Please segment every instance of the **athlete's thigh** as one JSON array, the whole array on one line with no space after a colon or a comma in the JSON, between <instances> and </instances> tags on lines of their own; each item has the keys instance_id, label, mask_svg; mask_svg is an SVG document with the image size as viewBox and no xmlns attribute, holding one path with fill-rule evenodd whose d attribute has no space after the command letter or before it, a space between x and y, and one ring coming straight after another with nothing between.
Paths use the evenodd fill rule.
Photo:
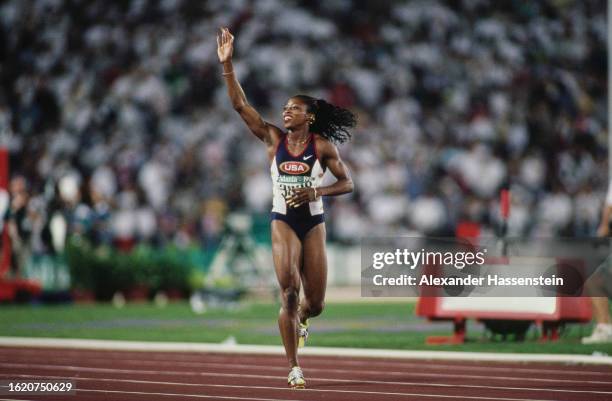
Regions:
<instances>
[{"instance_id":1,"label":"athlete's thigh","mask_svg":"<svg viewBox=\"0 0 612 401\"><path fill-rule=\"evenodd\" d=\"M300 277L299 272L301 267L302 255L302 245L298 237L285 221L273 220L271 224L272 238L272 252L276 275L281 288L295 287L299 290L300 282Z\"/></svg>"},{"instance_id":2,"label":"athlete's thigh","mask_svg":"<svg viewBox=\"0 0 612 401\"><path fill-rule=\"evenodd\" d=\"M325 292L327 279L327 260L325 240L326 240L326 234L325 223L321 223L316 226L307 234L302 243L303 249L303 266L301 272L302 284L306 299L313 302L322 302L325 296Z\"/></svg>"}]
</instances>

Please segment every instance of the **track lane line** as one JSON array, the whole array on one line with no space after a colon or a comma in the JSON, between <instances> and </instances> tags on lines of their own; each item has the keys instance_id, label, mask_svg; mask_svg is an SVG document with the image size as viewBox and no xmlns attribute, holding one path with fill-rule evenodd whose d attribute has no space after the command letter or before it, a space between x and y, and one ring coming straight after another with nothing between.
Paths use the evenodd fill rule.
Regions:
<instances>
[{"instance_id":1,"label":"track lane line","mask_svg":"<svg viewBox=\"0 0 612 401\"><path fill-rule=\"evenodd\" d=\"M595 371L573 370L560 368L558 369L540 369L519 367L477 366L458 364L440 364L427 362L426 365L408 362L397 362L396 360L384 361L353 361L345 359L332 360L321 357L303 357L302 359L306 361L313 361L316 365L328 363L326 364L358 366L375 366L405 368L425 368L434 370L439 368L445 370L495 371L506 372L510 371L514 373L518 372L527 374L534 373L543 373L569 375L596 376L608 376L612 379L612 368L609 372ZM156 363L161 362L177 364L191 364L204 363L196 360L183 361L182 358L177 360L173 359L168 359L165 355L161 355L160 358L148 359L149 360L137 359L145 363ZM102 359L107 360L112 359L125 360L125 353L118 353L114 351L94 351L100 358L87 357L88 360L93 360ZM229 359L227 355L211 354L204 354L206 359L213 359L221 361ZM32 354L40 357L37 351L26 349L22 350L13 349L18 354ZM71 355L82 357L81 351L70 350L72 352L65 352L62 349L62 355ZM105 353L112 353L117 355L117 358L101 357ZM196 358L202 358L203 355L183 355L186 356L192 356Z\"/></svg>"},{"instance_id":2,"label":"track lane line","mask_svg":"<svg viewBox=\"0 0 612 401\"><path fill-rule=\"evenodd\" d=\"M17 398L0 398L0 401L35 401L33 400L27 400L23 398L15 399Z\"/></svg>"},{"instance_id":3,"label":"track lane line","mask_svg":"<svg viewBox=\"0 0 612 401\"><path fill-rule=\"evenodd\" d=\"M501 386L467 385L441 383L401 382L395 382L371 380L358 380L309 377L309 381L352 384L352 383L382 385L387 386L413 386L443 388L454 388L481 389L501 391L546 392L555 392L567 394L599 394L601 395L612 394L612 391L584 390L553 389L547 388L530 388ZM212 384L192 383L160 381L128 379L114 379L85 377L69 377L74 380L111 381L130 383L141 383L191 386L212 386ZM259 379L284 380L284 376L256 375L242 375L242 377L246 377ZM17 374L0 373L1 377L35 377L40 378L40 375ZM234 378L235 374L229 374L202 372L202 375L210 376ZM242 386L236 386L228 385L226 386L245 388L262 388L285 389L274 387ZM65 378L65 376L44 375L47 379L58 379Z\"/></svg>"},{"instance_id":4,"label":"track lane line","mask_svg":"<svg viewBox=\"0 0 612 401\"><path fill-rule=\"evenodd\" d=\"M362 391L327 389L306 389L298 391L287 388L277 387L255 386L228 385L220 384L190 384L191 387L209 387L223 389L245 389L250 390L255 389L280 391L303 395L310 393L328 393L370 395L401 397L440 398L447 399L503 401L555 401L548 399L520 398L509 397L475 396L437 394L409 393L386 392L380 391ZM204 398L245 400L262 401L295 401L295 398L288 399L278 398L247 397L239 396L191 394L185 393L173 393L154 391L138 391L112 390L83 388L82 385L76 389L77 393L83 392L121 394L142 395L152 395L189 398ZM175 383L135 380L98 379L93 380L108 382L119 382L141 384L174 385L186 385L183 383ZM89 380L89 378L75 377L74 380Z\"/></svg>"},{"instance_id":5,"label":"track lane line","mask_svg":"<svg viewBox=\"0 0 612 401\"><path fill-rule=\"evenodd\" d=\"M384 374L390 376L436 378L447 377L457 379L461 379L515 381L541 383L589 384L600 385L612 385L612 381L579 380L563 379L533 378L502 376L490 376L455 374L425 373L410 372L385 371ZM21 363L7 362L0 362L0 366L29 368L54 369L58 368L66 370L72 370L107 371L111 372L120 370L116 369L74 365ZM286 372L286 368L263 365L226 364L218 363L202 363L202 367L236 369L247 369L281 371ZM328 372L342 374L374 374L381 375L381 370L363 370L329 369L309 368L303 365L310 372ZM121 371L125 373L134 372L145 372L148 374L172 374L171 372L155 370L144 370L122 369ZM177 372L178 375L192 372Z\"/></svg>"},{"instance_id":6,"label":"track lane line","mask_svg":"<svg viewBox=\"0 0 612 401\"><path fill-rule=\"evenodd\" d=\"M375 392L371 391L332 390L307 389L307 388L302 390L297 390L285 389L290 392L299 391L300 393L319 392L331 392L341 394L379 395L385 396L404 397L439 398L449 399L472 400L513 401L556 401L552 399L514 398L504 397L488 397L456 395L440 395L416 393ZM248 398L232 396L212 396L196 394L165 393L153 392L139 392L129 391L107 390L81 389L76 391L89 392L116 393L125 394L135 394L158 395L184 397L213 398L234 399L259 400L274 401L296 401L274 398L270 399L254 398ZM241 386L238 388L256 388L258 387ZM238 386L222 386L225 388L235 388ZM266 390L271 388L262 388Z\"/></svg>"},{"instance_id":7,"label":"track lane line","mask_svg":"<svg viewBox=\"0 0 612 401\"><path fill-rule=\"evenodd\" d=\"M367 349L328 347L308 347L301 350L302 355L341 356L372 358L460 360L509 362L507 361L530 362L548 362L557 363L561 362L612 365L612 356L602 356L562 354L534 354L524 353L520 354L485 352L429 351L396 350L388 349ZM113 340L75 339L50 338L46 337L0 337L0 345L19 346L49 347L123 350L130 351L162 351L208 352L236 354L251 354L284 355L284 348L280 346L250 345L229 345L214 343L156 342L148 342Z\"/></svg>"},{"instance_id":8,"label":"track lane line","mask_svg":"<svg viewBox=\"0 0 612 401\"><path fill-rule=\"evenodd\" d=\"M145 395L149 396L151 395L173 397L182 397L216 399L238 400L257 401L296 401L293 399L264 398L243 397L239 396L221 396L217 395L213 396L197 394L190 394L168 393L151 392L129 391L104 390L88 389L78 389L77 392L107 393L114 394L122 394Z\"/></svg>"}]
</instances>

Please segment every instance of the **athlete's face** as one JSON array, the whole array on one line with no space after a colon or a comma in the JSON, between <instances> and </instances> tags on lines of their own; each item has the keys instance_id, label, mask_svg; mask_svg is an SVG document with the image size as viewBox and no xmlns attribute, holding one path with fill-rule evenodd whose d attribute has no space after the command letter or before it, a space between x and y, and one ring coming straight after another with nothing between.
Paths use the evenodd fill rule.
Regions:
<instances>
[{"instance_id":1,"label":"athlete's face","mask_svg":"<svg viewBox=\"0 0 612 401\"><path fill-rule=\"evenodd\" d=\"M307 113L307 106L305 103L298 99L291 98L283 108L283 112L282 114L284 127L287 129L294 129L308 123L308 122L311 117L311 113Z\"/></svg>"}]
</instances>

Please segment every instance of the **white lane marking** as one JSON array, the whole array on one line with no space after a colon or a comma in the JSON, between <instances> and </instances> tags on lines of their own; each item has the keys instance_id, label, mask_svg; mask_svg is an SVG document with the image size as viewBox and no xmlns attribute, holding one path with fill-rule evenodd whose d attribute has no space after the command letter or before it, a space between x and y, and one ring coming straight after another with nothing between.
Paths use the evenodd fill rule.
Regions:
<instances>
[{"instance_id":1,"label":"white lane marking","mask_svg":"<svg viewBox=\"0 0 612 401\"><path fill-rule=\"evenodd\" d=\"M438 373L404 372L406 371L384 371L385 375L389 376L412 377L410 376L433 378L440 378L444 377L480 380L485 379L491 379L511 381L529 381L534 382L580 384L584 383L589 384L612 384L612 381L594 381L584 380L533 378L506 376L470 375L454 373L450 374ZM264 370L285 372L287 370L283 367L264 365L198 362L173 362L172 366L211 368L221 368L241 370L245 370L249 369L259 371ZM309 372L313 372L347 374L373 374L380 375L382 371L376 370L346 369L320 368L308 367L304 365ZM147 361L129 360L123 360L119 362L129 365L146 365ZM40 365L30 362L21 364L27 366L38 366L42 367L59 366L73 366L71 365ZM0 361L0 367L4 364L15 364L19 362L4 362ZM80 367L84 369L96 368L105 369L99 367ZM160 361L151 362L158 366ZM164 373L165 371L154 370L154 372ZM109 362L107 359L102 362ZM533 388L535 391L539 388Z\"/></svg>"},{"instance_id":2,"label":"white lane marking","mask_svg":"<svg viewBox=\"0 0 612 401\"><path fill-rule=\"evenodd\" d=\"M383 371L384 374L390 376L411 377L409 376L432 378L439 378L443 377L454 378L485 380L489 379L513 381L523 381L549 383L588 384L594 384L611 385L612 381L584 380L536 378L532 377L528 378L523 377L503 376L471 375L452 373L454 374L432 373L409 372L401 371ZM200 367L216 367L234 369L253 369L259 371L263 369L269 370L286 371L286 369L281 367L264 365L240 364L216 363L202 363ZM13 362L0 362L0 366L11 366L15 367L19 366L31 368L36 367L48 369L52 369L58 367L63 367L69 369L81 369L86 370L107 369L94 367L67 365L33 364L21 364ZM330 372L344 374L381 374L380 370L335 369L328 368L306 368L310 371L324 372ZM148 371L140 370L132 370L130 369L125 372L148 372L162 374L175 374L166 371L152 370ZM111 369L111 371L120 371L117 369Z\"/></svg>"},{"instance_id":3,"label":"white lane marking","mask_svg":"<svg viewBox=\"0 0 612 401\"><path fill-rule=\"evenodd\" d=\"M76 392L87 392L117 394L151 395L175 397L206 398L257 401L295 401L294 399L264 398L233 396L208 395L194 394L170 393L133 391L104 390L77 388ZM480 400L511 401L555 401L553 400L544 400L517 398L497 397L463 396L441 395L430 394L412 393L379 392L367 391L334 390L304 389L303 392L320 392L351 393L377 395L408 396L444 398ZM228 388L238 388L270 390L295 391L287 388L255 386L221 385L173 383L165 382L145 381L118 379L102 379L75 377L74 380L118 381L145 384L165 384L191 386L198 386ZM0 399L0 401L29 401L25 400Z\"/></svg>"},{"instance_id":4,"label":"white lane marking","mask_svg":"<svg viewBox=\"0 0 612 401\"><path fill-rule=\"evenodd\" d=\"M397 376L444 377L470 379L494 379L524 381L538 381L558 383L579 383L602 384L612 384L612 381L559 379L560 378L551 379L528 377L506 376L478 375L471 375L456 373L432 373L385 370L385 375ZM286 369L281 367L266 365L260 365L240 363L241 364L223 362L179 362L158 360L154 361L122 359L118 362L130 365L138 365L168 363L173 366L192 367L214 367L244 369L264 369L285 371ZM380 374L380 370L346 369L341 369L318 367L309 367L308 371L330 372L352 374L356 373L367 374ZM105 363L109 362L108 358L85 358L89 361L101 361ZM54 358L54 361L60 361L70 363L74 360L68 358ZM463 366L454 366L458 370L464 370ZM542 373L540 370L533 369L534 373ZM15 362L2 362L0 359L0 364L5 363L17 363ZM553 371L549 373L555 374L557 372ZM34 363L29 361L26 363ZM510 368L506 370L512 371ZM487 370L485 366L483 369Z\"/></svg>"},{"instance_id":5,"label":"white lane marking","mask_svg":"<svg viewBox=\"0 0 612 401\"><path fill-rule=\"evenodd\" d=\"M441 351L418 351L379 349L367 349L324 347L308 347L301 350L302 355L340 356L376 358L409 359L463 360L480 361L546 362L557 362L612 365L612 356L575 355L565 354L546 354L475 352ZM0 345L15 346L52 347L123 350L142 351L165 351L236 353L277 355L284 355L284 348L280 346L248 345L230 345L210 343L152 342L108 340L70 339L48 338L6 337L0 337Z\"/></svg>"},{"instance_id":6,"label":"white lane marking","mask_svg":"<svg viewBox=\"0 0 612 401\"><path fill-rule=\"evenodd\" d=\"M32 401L34 400L18 399L10 399L0 398L0 401Z\"/></svg>"},{"instance_id":7,"label":"white lane marking","mask_svg":"<svg viewBox=\"0 0 612 401\"><path fill-rule=\"evenodd\" d=\"M507 401L556 401L548 399L533 399L497 397L464 396L440 395L431 394L411 393L380 392L366 391L336 390L327 390L309 389L307 388L302 390L296 390L304 393L311 392L328 392L352 394L382 395L407 397L442 398L468 400L484 400ZM250 398L227 396L211 396L195 394L160 393L158 392L142 392L109 390L80 389L76 390L86 392L116 393L125 394L158 395L164 396L187 397L230 399L273 401L294 401L296 400L276 399ZM250 389L254 388L265 389L274 389L279 390L279 388L273 387L232 386L222 386L225 387L237 387ZM282 389L283 390L294 392L295 390L287 389Z\"/></svg>"},{"instance_id":8,"label":"white lane marking","mask_svg":"<svg viewBox=\"0 0 612 401\"><path fill-rule=\"evenodd\" d=\"M369 384L403 386L441 387L442 388L457 388L478 389L501 390L532 391L536 392L541 391L549 392L568 393L607 394L612 394L612 391L584 390L555 389L545 388L533 388L502 386L469 385L461 384L430 383L414 382L406 382L370 380L353 380L347 379L317 378L309 377L308 380L338 383L348 383ZM144 381L132 379L114 379L94 378L80 377L71 378L77 380L85 379L90 380L147 383L178 385L190 386L205 385L198 383L164 382L156 381ZM241 374L241 377L249 378L281 380L285 376L257 375ZM198 372L197 375L202 376L224 377L233 378L236 374L218 373ZM24 377L36 377L35 375L13 374L13 376ZM59 376L45 376L51 379L57 378L60 379L65 377ZM0 373L0 376L9 376L12 374L4 374ZM130 372L140 372L138 371L130 370ZM157 374L164 374L162 371ZM254 385L249 387L257 388Z\"/></svg>"},{"instance_id":9,"label":"white lane marking","mask_svg":"<svg viewBox=\"0 0 612 401\"><path fill-rule=\"evenodd\" d=\"M82 366L64 365L21 364L18 363L0 363L0 366L15 367L50 369L78 370L96 372L109 372L138 373L168 375L184 375L221 376L234 377L236 374L204 372L176 372L153 370L144 370L122 369L100 368ZM384 374L392 376L412 376L434 378L446 377L451 378L484 379L491 379L513 381L525 381L549 383L585 384L612 384L612 382L560 379L529 378L517 377L495 376L486 376L453 374L449 375L432 373L398 372L389 372L385 371ZM260 371L261 369L286 371L286 369L279 367L244 365L216 364L209 364L218 367L225 367L235 369L246 369L251 368ZM361 374L381 374L381 370L353 370L331 369L307 369L310 371L317 371L350 374L360 373ZM260 377L257 375L249 375L241 374L245 377Z\"/></svg>"},{"instance_id":10,"label":"white lane marking","mask_svg":"<svg viewBox=\"0 0 612 401\"><path fill-rule=\"evenodd\" d=\"M364 366L380 366L387 368L392 366L397 368L440 369L460 371L487 371L537 373L548 373L561 375L565 374L573 376L577 375L606 376L612 377L612 369L610 372L561 369L541 369L518 367L473 366L460 364L452 365L427 362L426 364L420 364L393 360L387 361L354 361L343 359L336 359L334 360L326 360L327 363L337 365ZM137 359L145 363L156 363L163 362L188 366L188 364L198 364L203 362L198 362L191 360L186 362L184 358L174 359L168 359L165 354L159 358L148 359ZM98 355L102 356L98 358L92 357L86 354L87 360L96 360L98 359L108 361L109 357L103 357L105 353L114 354L124 362L125 354L117 351L91 351ZM20 349L17 354L29 354L36 355L40 360L40 352L37 350ZM62 355L75 355L83 358L82 351L68 350L68 352L63 352ZM222 360L226 360L226 356L210 354L205 359ZM323 361L315 360L315 364ZM175 355L175 357L184 356L188 355ZM150 358L152 355L146 355Z\"/></svg>"},{"instance_id":11,"label":"white lane marking","mask_svg":"<svg viewBox=\"0 0 612 401\"><path fill-rule=\"evenodd\" d=\"M283 399L257 398L248 397L228 396L213 396L197 394L186 394L168 393L150 392L128 391L105 390L85 389L78 389L77 392L94 392L98 393L121 394L144 395L164 396L173 397L191 397L213 399L243 400L256 401L296 401L294 400Z\"/></svg>"}]
</instances>

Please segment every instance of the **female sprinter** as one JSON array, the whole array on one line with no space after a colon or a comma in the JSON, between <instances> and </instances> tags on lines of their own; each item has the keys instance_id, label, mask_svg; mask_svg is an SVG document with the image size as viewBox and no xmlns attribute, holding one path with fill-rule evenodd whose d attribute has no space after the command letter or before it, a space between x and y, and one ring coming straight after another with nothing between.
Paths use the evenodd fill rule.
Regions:
<instances>
[{"instance_id":1,"label":"female sprinter","mask_svg":"<svg viewBox=\"0 0 612 401\"><path fill-rule=\"evenodd\" d=\"M297 353L298 343L303 344L308 334L308 319L319 315L323 310L327 273L325 238L326 234L321 196L339 195L352 192L353 184L346 167L340 158L338 151L332 142L343 143L351 137L347 129L355 126L356 118L350 111L332 105L323 100L301 95L290 98L284 107L282 114L285 132L264 120L248 102L233 70L232 59L234 37L225 27L217 38L219 60L223 67L223 75L233 107L239 114L253 134L265 144L270 162L273 185L273 206L271 220L272 250L275 269L282 296L282 303L278 323L290 369L288 383L291 388L305 388L305 380L298 363ZM338 179L334 184L324 187L320 186L326 168ZM299 299L300 283L304 291L303 300Z\"/></svg>"}]
</instances>

